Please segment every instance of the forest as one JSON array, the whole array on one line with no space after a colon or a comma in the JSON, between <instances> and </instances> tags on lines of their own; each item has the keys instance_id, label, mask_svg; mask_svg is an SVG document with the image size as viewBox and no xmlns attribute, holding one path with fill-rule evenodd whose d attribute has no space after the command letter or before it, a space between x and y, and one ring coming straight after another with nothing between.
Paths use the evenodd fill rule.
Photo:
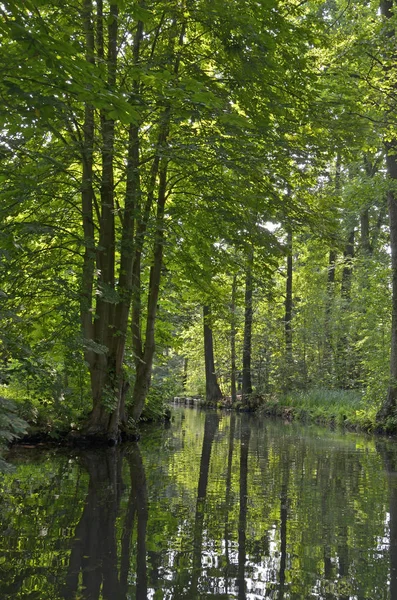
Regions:
<instances>
[{"instance_id":1,"label":"forest","mask_svg":"<svg viewBox=\"0 0 397 600\"><path fill-rule=\"evenodd\" d=\"M243 409L271 406L317 407L318 413L369 430L397 431L397 12L393 0L194 0L3 0L0 4L0 419L0 438L7 441L22 432L27 424L52 433L73 429L86 438L115 443L135 430L139 421L162 417L166 401L176 396L195 396Z\"/></svg>"}]
</instances>

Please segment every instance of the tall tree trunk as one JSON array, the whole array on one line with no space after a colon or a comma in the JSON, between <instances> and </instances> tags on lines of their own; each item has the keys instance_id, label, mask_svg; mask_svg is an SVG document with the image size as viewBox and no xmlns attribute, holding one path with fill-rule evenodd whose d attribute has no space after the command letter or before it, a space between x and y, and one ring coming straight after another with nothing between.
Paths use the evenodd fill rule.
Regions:
<instances>
[{"instance_id":1,"label":"tall tree trunk","mask_svg":"<svg viewBox=\"0 0 397 600\"><path fill-rule=\"evenodd\" d=\"M155 323L160 285L161 273L163 256L164 234L164 213L166 198L167 170L168 159L164 159L159 171L159 187L157 205L155 240L153 264L150 270L149 291L147 311L145 339L142 358L139 358L136 362L136 373L133 394L133 402L132 417L136 422L140 418L150 386L153 360L155 349Z\"/></svg>"},{"instance_id":2,"label":"tall tree trunk","mask_svg":"<svg viewBox=\"0 0 397 600\"><path fill-rule=\"evenodd\" d=\"M247 398L252 392L251 365L252 339L252 331L253 309L252 303L253 291L252 268L253 270L253 251L251 250L247 263L245 286L245 312L244 329L243 352L242 392L243 401L246 402Z\"/></svg>"},{"instance_id":3,"label":"tall tree trunk","mask_svg":"<svg viewBox=\"0 0 397 600\"><path fill-rule=\"evenodd\" d=\"M378 421L383 421L389 417L393 417L396 415L397 403L397 199L394 190L388 190L388 204L390 231L391 263L392 273L392 314L391 337L390 368L390 380L386 398L377 416ZM393 180L397 180L397 158L395 153L397 149L397 142L394 146L388 145L387 150L387 169L389 178Z\"/></svg>"},{"instance_id":4,"label":"tall tree trunk","mask_svg":"<svg viewBox=\"0 0 397 600\"><path fill-rule=\"evenodd\" d=\"M292 315L293 301L292 297L293 287L293 268L292 245L292 232L290 228L288 228L287 237L287 269L286 286L285 309L284 326L285 324L285 347L286 353L287 387L291 387L291 372L293 361L293 357L292 352L293 348L292 344L293 340L292 333Z\"/></svg>"},{"instance_id":5,"label":"tall tree trunk","mask_svg":"<svg viewBox=\"0 0 397 600\"><path fill-rule=\"evenodd\" d=\"M184 357L183 362L183 370L182 383L182 387L185 394L187 389L188 373L188 366L189 362L188 357Z\"/></svg>"},{"instance_id":6,"label":"tall tree trunk","mask_svg":"<svg viewBox=\"0 0 397 600\"><path fill-rule=\"evenodd\" d=\"M83 136L82 185L81 199L82 203L82 211L84 242L84 252L80 307L81 322L83 338L86 348L84 354L85 360L91 367L95 360L95 355L90 347L93 337L92 310L92 302L95 264L95 236L93 212L93 189L92 185L93 173L94 119L94 107L86 102L84 115ZM86 59L90 64L95 64L94 51L94 30L92 20L92 0L84 0L82 14L83 25L85 33Z\"/></svg>"},{"instance_id":7,"label":"tall tree trunk","mask_svg":"<svg viewBox=\"0 0 397 600\"><path fill-rule=\"evenodd\" d=\"M351 287L353 268L354 249L355 235L355 229L353 228L349 233L348 240L345 247L344 252L344 265L342 273L341 293L343 298L349 300L351 295Z\"/></svg>"},{"instance_id":8,"label":"tall tree trunk","mask_svg":"<svg viewBox=\"0 0 397 600\"><path fill-rule=\"evenodd\" d=\"M237 374L236 367L236 304L237 282L237 277L236 273L233 277L232 287L231 310L231 325L230 340L231 362L231 395L232 403L236 402L237 397L236 384L236 378Z\"/></svg>"},{"instance_id":9,"label":"tall tree trunk","mask_svg":"<svg viewBox=\"0 0 397 600\"><path fill-rule=\"evenodd\" d=\"M206 305L203 308L204 332L204 347L205 369L206 391L206 400L212 402L216 402L222 398L222 394L217 379L215 369L213 345L213 338L211 322L211 311L210 306Z\"/></svg>"},{"instance_id":10,"label":"tall tree trunk","mask_svg":"<svg viewBox=\"0 0 397 600\"><path fill-rule=\"evenodd\" d=\"M99 349L95 351L95 359L90 366L91 386L93 401L93 409L85 426L84 433L117 441L121 388L121 365L116 364L114 326L115 254L114 193L114 176L113 172L114 150L114 136L115 126L114 121L102 113L101 118L102 150L101 208L99 239L97 251L98 275L98 287L101 293L97 295L96 312L94 323L94 341ZM109 8L108 27L107 80L110 89L116 85L118 18L118 6L112 3Z\"/></svg>"},{"instance_id":11,"label":"tall tree trunk","mask_svg":"<svg viewBox=\"0 0 397 600\"><path fill-rule=\"evenodd\" d=\"M136 250L133 269L133 305L132 328L136 371L133 392L133 400L132 417L134 421L139 421L151 383L152 368L155 349L155 325L163 259L164 233L164 217L167 194L167 172L169 160L167 153L168 141L171 117L171 106L167 103L160 120L159 135L156 154L152 166L148 195L144 210L143 217L137 229L137 237ZM141 330L141 261L143 245L152 205L152 199L157 180L158 175L158 190L154 239L153 262L150 272L149 291L147 308L145 338L144 342ZM171 37L168 51L171 63L174 62L173 69L174 77L178 76L180 64L180 52L175 52L175 39L177 35L176 22L174 18L173 23L175 32ZM183 47L186 24L182 23L178 40L179 48Z\"/></svg>"},{"instance_id":12,"label":"tall tree trunk","mask_svg":"<svg viewBox=\"0 0 397 600\"><path fill-rule=\"evenodd\" d=\"M327 281L327 289L325 313L325 336L324 359L325 368L331 380L333 369L333 362L332 358L333 354L332 335L332 309L334 301L335 289L335 273L337 254L335 250L331 249L329 252L328 260Z\"/></svg>"},{"instance_id":13,"label":"tall tree trunk","mask_svg":"<svg viewBox=\"0 0 397 600\"><path fill-rule=\"evenodd\" d=\"M364 255L368 256L372 253L372 249L370 241L370 233L369 214L369 210L366 206L360 213L360 239L361 249Z\"/></svg>"},{"instance_id":14,"label":"tall tree trunk","mask_svg":"<svg viewBox=\"0 0 397 600\"><path fill-rule=\"evenodd\" d=\"M383 422L389 417L395 417L397 405L397 199L396 194L391 187L387 194L389 218L392 278L392 314L391 337L390 368L390 380L386 398L382 406L377 415L378 421ZM393 182L397 180L397 140L385 143L387 153L386 158L387 170L388 178ZM394 16L393 8L394 4L392 0L381 0L380 5L381 14L388 20ZM395 38L395 31L393 27L388 33L387 36ZM394 89L396 85L392 82Z\"/></svg>"}]
</instances>

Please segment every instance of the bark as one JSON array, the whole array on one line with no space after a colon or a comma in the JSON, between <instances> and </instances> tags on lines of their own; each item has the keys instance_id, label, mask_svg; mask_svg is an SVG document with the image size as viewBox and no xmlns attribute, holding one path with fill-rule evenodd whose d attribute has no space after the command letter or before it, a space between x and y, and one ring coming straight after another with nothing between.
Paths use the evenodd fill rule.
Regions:
<instances>
[{"instance_id":1,"label":"bark","mask_svg":"<svg viewBox=\"0 0 397 600\"><path fill-rule=\"evenodd\" d=\"M143 213L143 218L138 227L136 237L136 249L133 270L133 286L132 299L133 305L132 326L133 346L135 354L135 360L136 372L133 393L132 419L139 421L151 383L152 368L155 349L155 325L163 259L164 233L164 218L167 184L167 172L169 159L167 155L167 146L171 117L171 106L167 105L161 118L157 148L151 171L149 190ZM142 251L157 181L158 176L158 189L153 257L153 262L150 272L149 290L146 321L146 329L144 343L141 328L141 313L142 309L141 294L141 265ZM174 63L174 77L178 76L180 61L180 53L175 53L175 36L171 36L169 48L169 54ZM185 26L183 23L179 35L179 48L183 45ZM174 19L173 26L177 25Z\"/></svg>"},{"instance_id":2,"label":"bark","mask_svg":"<svg viewBox=\"0 0 397 600\"><path fill-rule=\"evenodd\" d=\"M334 299L335 287L335 273L337 254L335 250L330 250L329 253L328 263L327 282L326 312L325 319L325 361L328 372L331 376L332 368L331 362L332 358L332 308Z\"/></svg>"},{"instance_id":3,"label":"bark","mask_svg":"<svg viewBox=\"0 0 397 600\"><path fill-rule=\"evenodd\" d=\"M390 368L390 380L386 398L377 416L378 421L382 422L389 417L393 418L396 414L397 398L397 199L394 191L390 189L387 196L389 217L392 279L392 314L391 337ZM387 155L386 158L387 172L389 179L393 181L397 180L397 162L396 158L397 140L385 143ZM393 4L392 0L381 0L380 5L381 14L388 19L393 18ZM393 29L388 32L388 36L395 37L395 32Z\"/></svg>"},{"instance_id":4,"label":"bark","mask_svg":"<svg viewBox=\"0 0 397 600\"><path fill-rule=\"evenodd\" d=\"M369 214L369 210L370 209L366 208L361 211L360 216L360 228L361 240L360 238L362 252L366 255L370 255L372 253L372 249L370 241L370 233Z\"/></svg>"},{"instance_id":5,"label":"bark","mask_svg":"<svg viewBox=\"0 0 397 600\"><path fill-rule=\"evenodd\" d=\"M146 325L145 344L143 354L136 364L136 375L133 393L133 402L132 417L136 422L140 418L144 405L146 397L150 387L153 360L155 349L155 323L160 284L163 255L164 235L164 213L166 198L167 168L168 161L164 160L160 169L159 188L157 206L155 242L153 264L150 271L149 290Z\"/></svg>"},{"instance_id":6,"label":"bark","mask_svg":"<svg viewBox=\"0 0 397 600\"><path fill-rule=\"evenodd\" d=\"M252 291L253 283L252 278L253 258L253 254L252 250L248 260L247 267L245 285L245 314L244 329L243 352L242 392L243 401L246 401L247 397L252 393L251 366L252 338L252 321L253 317L252 300Z\"/></svg>"},{"instance_id":7,"label":"bark","mask_svg":"<svg viewBox=\"0 0 397 600\"><path fill-rule=\"evenodd\" d=\"M188 366L189 362L187 357L185 357L183 363L183 369L182 386L185 393L187 388L188 372Z\"/></svg>"},{"instance_id":8,"label":"bark","mask_svg":"<svg viewBox=\"0 0 397 600\"><path fill-rule=\"evenodd\" d=\"M396 415L397 397L397 197L391 189L388 193L388 205L390 232L391 262L392 274L392 312L390 366L390 381L386 398L377 416L378 421L383 421L389 417L393 417ZM388 147L387 162L387 169L389 178L393 180L397 180L397 162L395 153L389 154L392 148Z\"/></svg>"},{"instance_id":9,"label":"bark","mask_svg":"<svg viewBox=\"0 0 397 600\"><path fill-rule=\"evenodd\" d=\"M82 332L86 346L84 357L88 364L92 365L95 359L95 353L89 349L89 343L93 337L92 312L92 300L95 263L95 235L93 213L93 189L92 185L93 171L94 120L94 107L86 102L84 115L83 134L82 179L81 191L84 249L80 309ZM94 51L94 30L92 20L92 5L91 0L84 0L82 14L83 25L85 33L86 59L90 64L95 64Z\"/></svg>"},{"instance_id":10,"label":"bark","mask_svg":"<svg viewBox=\"0 0 397 600\"><path fill-rule=\"evenodd\" d=\"M231 313L231 330L230 334L231 354L231 398L233 403L237 401L236 382L236 378L237 374L236 367L236 304L237 282L237 275L234 275L233 279L232 288Z\"/></svg>"},{"instance_id":11,"label":"bark","mask_svg":"<svg viewBox=\"0 0 397 600\"><path fill-rule=\"evenodd\" d=\"M114 158L114 122L102 115L102 166L100 234L98 255L99 283L103 295L98 297L95 324L95 341L102 346L103 350L97 353L95 361L91 366L92 395L94 404L92 412L85 426L84 433L117 441L121 422L126 426L125 399L128 383L123 378L122 369L132 292L134 225L135 214L140 194L139 155L139 127L134 123L130 125L126 173L126 188L120 249L120 262L117 290L115 286L115 242L113 166ZM116 5L111 5L108 27L108 86L115 86L116 80L117 52L117 25L118 11ZM99 56L103 56L103 27L102 2L97 2L97 44ZM135 65L139 59L140 45L143 33L143 22L138 22L133 44L133 53ZM134 85L134 92L139 93L137 81Z\"/></svg>"},{"instance_id":12,"label":"bark","mask_svg":"<svg viewBox=\"0 0 397 600\"><path fill-rule=\"evenodd\" d=\"M342 273L341 294L343 298L349 300L351 295L351 285L353 269L354 248L355 236L355 232L354 227L349 233L348 240L345 247L344 252L344 265Z\"/></svg>"},{"instance_id":13,"label":"bark","mask_svg":"<svg viewBox=\"0 0 397 600\"><path fill-rule=\"evenodd\" d=\"M213 345L213 338L211 324L211 310L209 306L204 306L203 309L204 331L204 346L205 368L206 390L206 400L212 402L222 399L222 393L218 384L215 369Z\"/></svg>"},{"instance_id":14,"label":"bark","mask_svg":"<svg viewBox=\"0 0 397 600\"><path fill-rule=\"evenodd\" d=\"M98 277L98 287L101 293L97 297L94 325L94 341L99 346L95 353L95 359L90 365L91 387L93 402L93 409L85 425L83 432L87 435L108 438L116 442L118 434L121 388L121 364L117 347L118 340L114 333L115 297L115 235L114 212L114 176L113 172L114 152L114 138L115 124L102 113L101 118L102 155L101 198L101 209L99 239L97 251ZM111 3L108 24L107 82L110 89L116 86L118 20L118 6ZM101 6L99 4L97 25L101 19Z\"/></svg>"},{"instance_id":15,"label":"bark","mask_svg":"<svg viewBox=\"0 0 397 600\"><path fill-rule=\"evenodd\" d=\"M285 341L286 353L287 367L292 366L292 313L293 303L292 299L293 283L293 269L292 246L292 232L289 228L287 235L287 270L286 287L285 310L285 317L284 321L285 325Z\"/></svg>"}]
</instances>

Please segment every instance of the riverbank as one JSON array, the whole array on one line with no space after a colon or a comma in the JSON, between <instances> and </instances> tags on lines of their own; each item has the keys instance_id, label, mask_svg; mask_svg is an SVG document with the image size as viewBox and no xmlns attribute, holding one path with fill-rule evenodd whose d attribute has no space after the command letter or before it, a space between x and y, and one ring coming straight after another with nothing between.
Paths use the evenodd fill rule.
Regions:
<instances>
[{"instance_id":1,"label":"riverbank","mask_svg":"<svg viewBox=\"0 0 397 600\"><path fill-rule=\"evenodd\" d=\"M396 423L388 422L381 424L376 421L377 407L368 405L360 392L349 390L338 390L314 389L303 392L293 392L283 395L267 395L257 396L253 395L244 402L240 398L234 403L227 397L216 403L202 401L201 406L245 412L257 412L264 415L279 417L289 421L297 420L307 423L311 422L332 427L341 426L351 431L359 431L369 433L395 434L397 430Z\"/></svg>"}]
</instances>

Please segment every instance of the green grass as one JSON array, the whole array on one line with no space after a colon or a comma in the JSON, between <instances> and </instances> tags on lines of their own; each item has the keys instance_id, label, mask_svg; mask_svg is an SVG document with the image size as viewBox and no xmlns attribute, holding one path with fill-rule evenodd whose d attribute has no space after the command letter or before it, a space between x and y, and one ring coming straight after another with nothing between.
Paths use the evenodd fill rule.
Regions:
<instances>
[{"instance_id":1,"label":"green grass","mask_svg":"<svg viewBox=\"0 0 397 600\"><path fill-rule=\"evenodd\" d=\"M372 431L376 426L376 417L377 407L371 406L364 402L362 396L359 392L351 390L331 390L319 388L301 392L291 393L279 398L267 398L262 408L264 412L290 419L296 419L326 424L333 424L342 425L350 429Z\"/></svg>"}]
</instances>

